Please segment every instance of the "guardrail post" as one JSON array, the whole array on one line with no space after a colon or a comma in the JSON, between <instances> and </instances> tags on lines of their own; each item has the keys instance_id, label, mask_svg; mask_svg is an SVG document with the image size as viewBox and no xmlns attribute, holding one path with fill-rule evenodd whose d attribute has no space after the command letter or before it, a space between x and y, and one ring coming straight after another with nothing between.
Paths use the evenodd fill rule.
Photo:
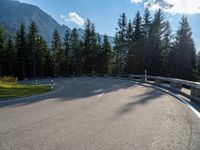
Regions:
<instances>
[{"instance_id":1,"label":"guardrail post","mask_svg":"<svg viewBox=\"0 0 200 150\"><path fill-rule=\"evenodd\" d=\"M141 75L140 78L141 81L143 82L147 82L147 76L145 75Z\"/></svg>"},{"instance_id":2,"label":"guardrail post","mask_svg":"<svg viewBox=\"0 0 200 150\"><path fill-rule=\"evenodd\" d=\"M191 87L191 96L200 98L200 89L193 87Z\"/></svg>"},{"instance_id":3,"label":"guardrail post","mask_svg":"<svg viewBox=\"0 0 200 150\"><path fill-rule=\"evenodd\" d=\"M170 84L170 88L175 91L177 92L181 92L182 86L182 84L180 83L175 82L171 81Z\"/></svg>"}]
</instances>

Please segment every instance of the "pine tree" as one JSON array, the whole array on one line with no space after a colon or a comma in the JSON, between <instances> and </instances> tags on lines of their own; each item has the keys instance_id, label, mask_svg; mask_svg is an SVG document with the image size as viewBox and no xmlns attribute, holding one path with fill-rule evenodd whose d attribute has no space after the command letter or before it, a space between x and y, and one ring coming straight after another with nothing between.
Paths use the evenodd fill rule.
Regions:
<instances>
[{"instance_id":1,"label":"pine tree","mask_svg":"<svg viewBox=\"0 0 200 150\"><path fill-rule=\"evenodd\" d=\"M83 56L84 48L84 44L83 39L79 39L79 44L80 58L80 74L81 74L86 71L82 70L85 69L83 67L84 61ZM79 36L79 38L80 38L80 37Z\"/></svg>"},{"instance_id":2,"label":"pine tree","mask_svg":"<svg viewBox=\"0 0 200 150\"><path fill-rule=\"evenodd\" d=\"M73 74L80 74L81 70L81 57L80 48L79 43L80 45L78 34L76 29L74 28L71 33L70 38L70 62L71 70Z\"/></svg>"},{"instance_id":3,"label":"pine tree","mask_svg":"<svg viewBox=\"0 0 200 150\"><path fill-rule=\"evenodd\" d=\"M145 40L143 40L144 36L143 38L142 27L142 17L141 17L139 12L137 12L135 18L133 22L134 30L133 35L134 43L133 41L134 46L133 47L134 51L133 58L133 63L132 65L133 69L133 73L136 74L143 74L144 72L144 66L143 62L144 58L143 59L144 55L144 45L143 41Z\"/></svg>"},{"instance_id":4,"label":"pine tree","mask_svg":"<svg viewBox=\"0 0 200 150\"><path fill-rule=\"evenodd\" d=\"M29 69L30 73L30 77L32 78L36 78L37 73L36 72L38 64L37 55L38 55L37 46L37 41L39 37L38 32L38 30L36 24L33 22L32 22L29 27L29 31L27 37L28 53L27 51L28 55L27 56L28 58L30 70Z\"/></svg>"},{"instance_id":5,"label":"pine tree","mask_svg":"<svg viewBox=\"0 0 200 150\"><path fill-rule=\"evenodd\" d=\"M115 37L116 39L114 40L116 45L115 46L116 60L116 64L118 72L118 74L122 74L125 70L125 68L127 64L127 56L128 50L126 40L127 23L127 21L125 13L123 13L120 17L118 21L118 27L117 32Z\"/></svg>"},{"instance_id":6,"label":"pine tree","mask_svg":"<svg viewBox=\"0 0 200 150\"><path fill-rule=\"evenodd\" d=\"M196 68L198 81L200 81L200 50L197 54L196 58L197 64Z\"/></svg>"},{"instance_id":7,"label":"pine tree","mask_svg":"<svg viewBox=\"0 0 200 150\"><path fill-rule=\"evenodd\" d=\"M147 59L148 48L147 45L148 47L149 35L149 34L151 26L152 23L151 18L150 12L148 8L146 8L144 14L143 19L143 23L142 28L144 36L143 40L145 41L143 41L144 45L144 54L143 61L144 69L148 68L147 67L147 61L148 57Z\"/></svg>"},{"instance_id":8,"label":"pine tree","mask_svg":"<svg viewBox=\"0 0 200 150\"><path fill-rule=\"evenodd\" d=\"M90 70L90 63L89 65L90 61L90 46L91 40L90 36L91 28L91 22L88 18L85 24L85 26L83 38L84 45L83 58L83 69L81 69L85 72L83 73L88 73L92 72Z\"/></svg>"},{"instance_id":9,"label":"pine tree","mask_svg":"<svg viewBox=\"0 0 200 150\"><path fill-rule=\"evenodd\" d=\"M96 73L100 73L100 75L103 71L102 72L103 68L103 62L102 57L103 55L102 42L101 38L99 34L97 34L97 51L96 49L97 53L96 64L97 68L96 69Z\"/></svg>"},{"instance_id":10,"label":"pine tree","mask_svg":"<svg viewBox=\"0 0 200 150\"><path fill-rule=\"evenodd\" d=\"M144 36L145 34L147 38L148 36L150 31L151 25L152 24L150 12L148 8L146 8L144 14L143 19L143 23L142 28L143 26L143 30Z\"/></svg>"},{"instance_id":11,"label":"pine tree","mask_svg":"<svg viewBox=\"0 0 200 150\"><path fill-rule=\"evenodd\" d=\"M177 32L176 36L176 40L174 48L175 49L174 58L175 56L174 63L174 76L178 78L193 80L195 80L194 77L193 71L195 70L196 60L195 56L196 52L194 42L192 38L192 34L191 29L186 17L184 15L181 20L179 29Z\"/></svg>"},{"instance_id":12,"label":"pine tree","mask_svg":"<svg viewBox=\"0 0 200 150\"><path fill-rule=\"evenodd\" d=\"M21 79L25 79L25 78L27 74L26 68L27 64L27 56L28 56L26 47L27 43L26 38L25 27L23 23L20 26L19 31L16 33L15 44L17 54L18 68L19 68L18 73L18 77Z\"/></svg>"},{"instance_id":13,"label":"pine tree","mask_svg":"<svg viewBox=\"0 0 200 150\"><path fill-rule=\"evenodd\" d=\"M119 58L120 60L120 52L119 54L120 50L119 52L120 47L119 40L119 35L117 31L115 34L114 40L113 44L114 42L113 53L113 57L114 67L113 71L115 74L119 73L119 72L120 68L119 70L120 63Z\"/></svg>"},{"instance_id":14,"label":"pine tree","mask_svg":"<svg viewBox=\"0 0 200 150\"><path fill-rule=\"evenodd\" d=\"M83 69L85 73L95 73L97 66L96 62L97 54L97 35L96 33L94 24L88 19L86 22L84 32L83 39L84 43L83 60L83 68L85 69Z\"/></svg>"},{"instance_id":15,"label":"pine tree","mask_svg":"<svg viewBox=\"0 0 200 150\"><path fill-rule=\"evenodd\" d=\"M47 63L47 59L49 59L49 55L50 55L48 47L46 42L40 35L37 40L37 57L36 59L38 63L37 69L37 73L39 77L43 77L48 75L47 73L47 69L48 71L50 67Z\"/></svg>"},{"instance_id":16,"label":"pine tree","mask_svg":"<svg viewBox=\"0 0 200 150\"><path fill-rule=\"evenodd\" d=\"M102 72L100 73L107 74L109 73L109 69L111 54L111 47L110 43L108 39L108 36L106 35L104 35L102 47L102 54L101 54L103 59L102 59L103 61L101 65L102 65Z\"/></svg>"},{"instance_id":17,"label":"pine tree","mask_svg":"<svg viewBox=\"0 0 200 150\"><path fill-rule=\"evenodd\" d=\"M69 77L69 73L70 67L69 69L70 64L69 60L70 62L69 58L70 44L70 35L69 30L66 30L66 34L65 32L63 47L64 46L66 57L66 69L67 67L66 72Z\"/></svg>"},{"instance_id":18,"label":"pine tree","mask_svg":"<svg viewBox=\"0 0 200 150\"><path fill-rule=\"evenodd\" d=\"M4 61L3 57L4 59L4 50L5 36L4 31L0 26L0 76L4 75L3 74L2 69L3 71L3 65Z\"/></svg>"},{"instance_id":19,"label":"pine tree","mask_svg":"<svg viewBox=\"0 0 200 150\"><path fill-rule=\"evenodd\" d=\"M62 43L60 35L56 29L53 34L52 47L52 53L54 65L54 76L57 76L59 74L60 70L60 68L59 68L61 64L61 63L65 61L65 57L64 50L62 48Z\"/></svg>"},{"instance_id":20,"label":"pine tree","mask_svg":"<svg viewBox=\"0 0 200 150\"><path fill-rule=\"evenodd\" d=\"M17 67L16 64L17 62L16 57L16 53L13 42L10 36L9 36L7 40L4 52L4 59L6 60L5 63L5 75L9 76L13 76L16 75L16 72L14 72L16 67Z\"/></svg>"},{"instance_id":21,"label":"pine tree","mask_svg":"<svg viewBox=\"0 0 200 150\"><path fill-rule=\"evenodd\" d=\"M97 48L99 51L102 47L102 41L100 36L101 35L97 33Z\"/></svg>"},{"instance_id":22,"label":"pine tree","mask_svg":"<svg viewBox=\"0 0 200 150\"><path fill-rule=\"evenodd\" d=\"M58 53L60 50L62 45L61 38L57 30L55 30L53 34L52 44L51 48L52 46L52 52L54 67L54 76L56 77L58 74L58 65L59 67Z\"/></svg>"},{"instance_id":23,"label":"pine tree","mask_svg":"<svg viewBox=\"0 0 200 150\"><path fill-rule=\"evenodd\" d=\"M134 67L133 69L134 59L134 37L133 26L131 20L130 20L128 24L127 29L126 37L127 41L128 54L127 58L128 57L127 61L126 72L129 74L134 73Z\"/></svg>"},{"instance_id":24,"label":"pine tree","mask_svg":"<svg viewBox=\"0 0 200 150\"><path fill-rule=\"evenodd\" d=\"M173 50L172 47L172 38L173 40L172 30L168 21L167 21L164 28L163 34L163 38L162 42L163 46L161 54L161 75L164 76L170 76L170 68L172 64L170 64L170 57L172 56L170 56Z\"/></svg>"},{"instance_id":25,"label":"pine tree","mask_svg":"<svg viewBox=\"0 0 200 150\"><path fill-rule=\"evenodd\" d=\"M90 61L91 59L91 63L90 66L91 64L92 73L97 73L98 71L97 72L98 65L97 61L96 61L98 57L98 52L97 37L97 33L96 33L94 24L92 22L91 29L91 48L90 46L91 50L91 56Z\"/></svg>"},{"instance_id":26,"label":"pine tree","mask_svg":"<svg viewBox=\"0 0 200 150\"><path fill-rule=\"evenodd\" d=\"M154 75L160 75L161 73L161 61L162 45L162 41L164 26L165 28L164 15L163 13L160 9L155 13L154 18L154 19L150 28L149 36L148 38L146 50L149 50L145 52L146 54L146 68L149 74Z\"/></svg>"}]
</instances>

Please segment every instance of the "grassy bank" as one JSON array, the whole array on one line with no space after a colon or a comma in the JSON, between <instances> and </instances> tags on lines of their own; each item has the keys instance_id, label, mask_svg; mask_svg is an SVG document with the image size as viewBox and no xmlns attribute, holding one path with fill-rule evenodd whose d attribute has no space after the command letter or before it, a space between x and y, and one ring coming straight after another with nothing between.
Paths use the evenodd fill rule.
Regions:
<instances>
[{"instance_id":1,"label":"grassy bank","mask_svg":"<svg viewBox=\"0 0 200 150\"><path fill-rule=\"evenodd\" d=\"M9 98L13 98L27 96L35 94L39 94L47 92L51 90L51 87L47 85L27 85L15 83L0 81L0 100Z\"/></svg>"}]
</instances>

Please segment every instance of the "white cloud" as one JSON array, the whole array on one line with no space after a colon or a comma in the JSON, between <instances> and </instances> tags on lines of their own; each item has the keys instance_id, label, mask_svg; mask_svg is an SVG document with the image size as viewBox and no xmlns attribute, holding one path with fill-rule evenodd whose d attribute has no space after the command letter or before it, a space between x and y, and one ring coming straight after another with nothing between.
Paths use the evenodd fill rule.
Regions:
<instances>
[{"instance_id":1,"label":"white cloud","mask_svg":"<svg viewBox=\"0 0 200 150\"><path fill-rule=\"evenodd\" d=\"M172 13L178 13L193 14L200 13L200 0L166 0L174 6L170 9L168 11Z\"/></svg>"},{"instance_id":2,"label":"white cloud","mask_svg":"<svg viewBox=\"0 0 200 150\"><path fill-rule=\"evenodd\" d=\"M160 8L161 9L167 9L165 10L170 9L173 7L174 7L174 5L170 3L166 0L147 0L144 2L144 6L147 7L151 8L149 9L155 10Z\"/></svg>"},{"instance_id":3,"label":"white cloud","mask_svg":"<svg viewBox=\"0 0 200 150\"><path fill-rule=\"evenodd\" d=\"M141 0L144 6L145 7L149 7L150 10L156 10L160 8L167 12L174 14L178 13L183 14L193 14L200 13L200 0ZM131 0L131 4L132 3L135 1L141 1L139 0Z\"/></svg>"},{"instance_id":4,"label":"white cloud","mask_svg":"<svg viewBox=\"0 0 200 150\"><path fill-rule=\"evenodd\" d=\"M131 3L142 3L142 0L130 0Z\"/></svg>"},{"instance_id":5,"label":"white cloud","mask_svg":"<svg viewBox=\"0 0 200 150\"><path fill-rule=\"evenodd\" d=\"M82 27L84 24L84 19L81 17L75 12L69 12L67 16L65 16L62 14L61 13L60 17L65 24L70 23L70 22L74 23L80 27Z\"/></svg>"}]
</instances>

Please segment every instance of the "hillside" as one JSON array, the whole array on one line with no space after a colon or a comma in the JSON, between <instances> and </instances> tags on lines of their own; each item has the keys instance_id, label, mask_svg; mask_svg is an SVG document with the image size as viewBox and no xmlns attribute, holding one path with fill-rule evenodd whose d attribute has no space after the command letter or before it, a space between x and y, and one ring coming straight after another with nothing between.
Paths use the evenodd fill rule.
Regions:
<instances>
[{"instance_id":1,"label":"hillside","mask_svg":"<svg viewBox=\"0 0 200 150\"><path fill-rule=\"evenodd\" d=\"M0 20L0 24L6 31L8 35L14 36L17 31L18 30L21 23L23 22L26 26L30 25L31 22L35 22L37 25L39 32L49 45L50 47L51 43L52 33L56 28L61 35L63 37L66 30L71 30L70 28L64 25L60 25L57 21L38 7L30 4L22 3L17 1L5 0L0 0L0 13L1 15ZM83 33L83 29L78 29L78 32L80 36L81 37ZM111 37L108 38L110 42L114 39ZM102 34L101 37L103 37Z\"/></svg>"}]
</instances>

